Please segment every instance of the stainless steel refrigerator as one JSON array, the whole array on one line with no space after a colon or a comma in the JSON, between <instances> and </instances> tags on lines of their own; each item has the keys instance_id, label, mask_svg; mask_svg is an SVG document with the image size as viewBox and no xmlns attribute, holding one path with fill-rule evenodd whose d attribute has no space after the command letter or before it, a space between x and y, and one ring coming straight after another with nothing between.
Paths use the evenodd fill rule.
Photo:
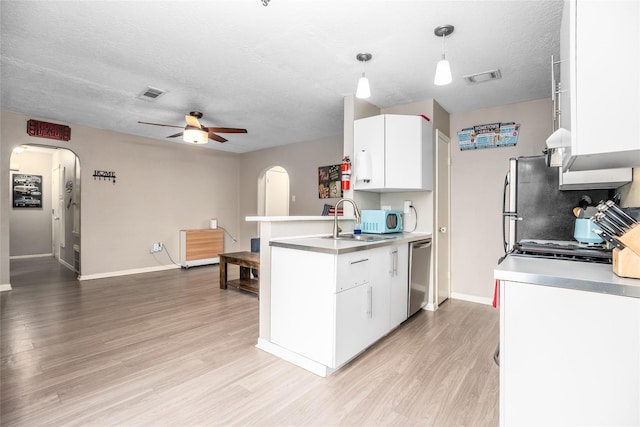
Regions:
<instances>
[{"instance_id":1,"label":"stainless steel refrigerator","mask_svg":"<svg viewBox=\"0 0 640 427\"><path fill-rule=\"evenodd\" d=\"M505 179L503 194L503 237L505 252L509 252L515 243L525 240L568 241L573 240L575 217L572 210L585 200L591 200L593 204L597 204L600 200L606 200L614 195L608 190L599 189L591 190L559 190L559 169L555 167L546 167L545 156L510 158L509 171Z\"/></svg>"}]
</instances>

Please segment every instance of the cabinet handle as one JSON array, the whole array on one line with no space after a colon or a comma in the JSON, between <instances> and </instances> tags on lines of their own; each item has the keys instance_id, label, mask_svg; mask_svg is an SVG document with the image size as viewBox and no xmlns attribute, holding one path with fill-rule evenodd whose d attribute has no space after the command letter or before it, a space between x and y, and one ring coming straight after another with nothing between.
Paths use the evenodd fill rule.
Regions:
<instances>
[{"instance_id":1,"label":"cabinet handle","mask_svg":"<svg viewBox=\"0 0 640 427\"><path fill-rule=\"evenodd\" d=\"M391 268L390 275L393 277L397 276L398 266L398 250L396 249L391 252Z\"/></svg>"},{"instance_id":2,"label":"cabinet handle","mask_svg":"<svg viewBox=\"0 0 640 427\"><path fill-rule=\"evenodd\" d=\"M367 314L369 318L372 318L372 288L369 284L367 287Z\"/></svg>"},{"instance_id":3,"label":"cabinet handle","mask_svg":"<svg viewBox=\"0 0 640 427\"><path fill-rule=\"evenodd\" d=\"M360 259L362 260L354 261L350 261L350 263L351 265L359 263L368 261L370 259Z\"/></svg>"}]
</instances>

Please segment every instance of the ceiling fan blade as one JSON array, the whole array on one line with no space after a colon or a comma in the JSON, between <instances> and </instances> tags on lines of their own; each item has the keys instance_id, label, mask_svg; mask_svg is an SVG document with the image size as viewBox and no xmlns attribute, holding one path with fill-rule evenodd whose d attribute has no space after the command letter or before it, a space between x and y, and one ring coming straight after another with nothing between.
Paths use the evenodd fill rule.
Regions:
<instances>
[{"instance_id":1,"label":"ceiling fan blade","mask_svg":"<svg viewBox=\"0 0 640 427\"><path fill-rule=\"evenodd\" d=\"M185 118L187 125L201 129L202 127L196 117L190 115L186 115Z\"/></svg>"},{"instance_id":2,"label":"ceiling fan blade","mask_svg":"<svg viewBox=\"0 0 640 427\"><path fill-rule=\"evenodd\" d=\"M246 129L235 128L215 127L203 127L203 130L205 130L209 132L228 133L247 133Z\"/></svg>"},{"instance_id":3,"label":"ceiling fan blade","mask_svg":"<svg viewBox=\"0 0 640 427\"><path fill-rule=\"evenodd\" d=\"M138 121L138 123L143 124L159 126L168 127L180 128L184 128L184 126L179 126L163 124L153 123L148 122Z\"/></svg>"},{"instance_id":4,"label":"ceiling fan blade","mask_svg":"<svg viewBox=\"0 0 640 427\"><path fill-rule=\"evenodd\" d=\"M180 132L172 135L170 135L165 138L172 138L180 136L182 136L184 132Z\"/></svg>"},{"instance_id":5,"label":"ceiling fan blade","mask_svg":"<svg viewBox=\"0 0 640 427\"><path fill-rule=\"evenodd\" d=\"M208 131L208 136L209 138L218 142L223 143L227 141L228 140L210 131Z\"/></svg>"}]
</instances>

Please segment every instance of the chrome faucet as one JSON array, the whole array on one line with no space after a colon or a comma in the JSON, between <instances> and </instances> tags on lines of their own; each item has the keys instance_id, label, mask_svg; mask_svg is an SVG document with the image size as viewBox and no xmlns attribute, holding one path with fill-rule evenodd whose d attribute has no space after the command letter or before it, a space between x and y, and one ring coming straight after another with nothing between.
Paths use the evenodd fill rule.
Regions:
<instances>
[{"instance_id":1,"label":"chrome faucet","mask_svg":"<svg viewBox=\"0 0 640 427\"><path fill-rule=\"evenodd\" d=\"M361 219L360 212L354 200L347 198L343 198L338 201L335 205L334 217L333 234L333 238L338 238L340 230L338 226L338 206L345 201L349 202L353 205L355 217L356 219L356 223L361 223Z\"/></svg>"}]
</instances>

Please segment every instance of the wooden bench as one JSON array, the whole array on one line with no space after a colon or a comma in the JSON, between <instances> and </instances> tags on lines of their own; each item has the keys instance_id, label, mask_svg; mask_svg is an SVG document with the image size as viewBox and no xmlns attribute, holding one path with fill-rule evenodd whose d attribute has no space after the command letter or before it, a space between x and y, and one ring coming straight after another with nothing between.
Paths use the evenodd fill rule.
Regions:
<instances>
[{"instance_id":1,"label":"wooden bench","mask_svg":"<svg viewBox=\"0 0 640 427\"><path fill-rule=\"evenodd\" d=\"M251 269L257 270L259 279L260 254L255 252L243 251L245 252L224 253L219 255L220 288L225 289L230 285L255 294L259 294L259 280L251 278ZM240 266L240 278L236 280L227 280L227 264L235 264Z\"/></svg>"}]
</instances>

